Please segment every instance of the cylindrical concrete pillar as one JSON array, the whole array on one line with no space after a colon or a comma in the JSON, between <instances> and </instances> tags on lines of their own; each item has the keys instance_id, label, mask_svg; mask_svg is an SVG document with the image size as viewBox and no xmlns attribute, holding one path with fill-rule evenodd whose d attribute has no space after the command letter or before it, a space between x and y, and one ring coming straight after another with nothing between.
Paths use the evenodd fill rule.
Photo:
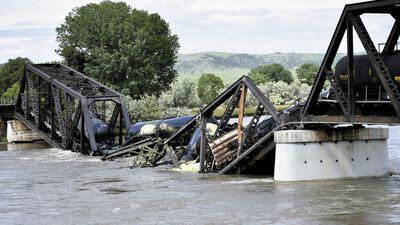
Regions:
<instances>
[{"instance_id":1,"label":"cylindrical concrete pillar","mask_svg":"<svg viewBox=\"0 0 400 225\"><path fill-rule=\"evenodd\" d=\"M274 179L278 181L296 181L307 180L330 179L350 177L358 177L381 176L389 174L389 164L387 143L388 133L388 129L384 128L364 128L362 129L336 129L328 131L304 130L287 130L275 132L276 151L275 160L275 168Z\"/></svg>"}]
</instances>

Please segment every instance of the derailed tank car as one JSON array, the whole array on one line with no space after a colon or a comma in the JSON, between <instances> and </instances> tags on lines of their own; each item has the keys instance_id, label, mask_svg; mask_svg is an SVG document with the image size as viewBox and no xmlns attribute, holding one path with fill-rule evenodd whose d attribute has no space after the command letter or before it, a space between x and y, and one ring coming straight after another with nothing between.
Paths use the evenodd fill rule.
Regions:
<instances>
[{"instance_id":1,"label":"derailed tank car","mask_svg":"<svg viewBox=\"0 0 400 225\"><path fill-rule=\"evenodd\" d=\"M111 127L101 120L97 118L93 115L92 114L90 120L91 124L91 128L94 134L95 139L97 147L99 151L98 154L103 155L109 153L112 149L115 143L115 133L113 129ZM77 129L80 134L81 130L81 120L79 120L78 125L78 129ZM82 147L78 145L79 142L76 142L76 146L74 146L75 151L76 151ZM87 130L84 134L84 138L88 139Z\"/></svg>"},{"instance_id":2,"label":"derailed tank car","mask_svg":"<svg viewBox=\"0 0 400 225\"><path fill-rule=\"evenodd\" d=\"M103 159L111 159L119 157L133 157L132 163L135 166L155 166L157 162L162 164L167 161L172 160L165 155L166 150L163 145L163 142L184 126L190 121L196 119L192 116L181 116L183 117L171 118L160 120L138 122L132 125L128 130L128 138L124 146L111 154L106 155ZM174 148L174 155L176 155L178 160L183 157L186 160L191 160L196 154L196 147L198 145L200 138L198 129L192 128L184 135L169 145ZM212 119L210 122L210 127L215 126L216 120ZM165 160L161 159L166 156Z\"/></svg>"}]
</instances>

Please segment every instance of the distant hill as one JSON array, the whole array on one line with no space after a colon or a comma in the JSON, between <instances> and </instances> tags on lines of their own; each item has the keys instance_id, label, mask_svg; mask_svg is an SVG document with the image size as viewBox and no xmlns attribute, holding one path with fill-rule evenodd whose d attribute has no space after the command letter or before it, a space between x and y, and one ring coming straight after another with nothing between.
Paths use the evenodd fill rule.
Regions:
<instances>
[{"instance_id":1,"label":"distant hill","mask_svg":"<svg viewBox=\"0 0 400 225\"><path fill-rule=\"evenodd\" d=\"M226 85L234 81L243 75L247 75L251 69L261 65L268 64L277 63L294 72L295 68L305 63L312 63L319 66L325 54L313 53L286 53L258 54L227 53L223 52L202 52L204 53L184 54L180 54L178 57L178 61L175 67L177 70L180 78L184 78L196 81L202 73L213 73L221 77ZM345 54L339 54L336 60L340 59Z\"/></svg>"}]
</instances>

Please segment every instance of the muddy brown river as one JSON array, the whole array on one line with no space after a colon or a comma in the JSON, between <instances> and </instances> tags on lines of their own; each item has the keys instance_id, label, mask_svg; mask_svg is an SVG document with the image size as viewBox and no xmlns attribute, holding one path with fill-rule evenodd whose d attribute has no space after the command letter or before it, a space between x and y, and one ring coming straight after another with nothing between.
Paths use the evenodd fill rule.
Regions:
<instances>
[{"instance_id":1,"label":"muddy brown river","mask_svg":"<svg viewBox=\"0 0 400 225\"><path fill-rule=\"evenodd\" d=\"M19 145L0 145L0 224L297 224L400 224L400 127L390 127L389 152L392 176L381 178L347 179L324 181L283 183L273 181L270 177L238 176L176 172L165 168L140 168L130 169L122 162L103 162L99 158L84 156L66 151L54 149L42 143Z\"/></svg>"}]
</instances>

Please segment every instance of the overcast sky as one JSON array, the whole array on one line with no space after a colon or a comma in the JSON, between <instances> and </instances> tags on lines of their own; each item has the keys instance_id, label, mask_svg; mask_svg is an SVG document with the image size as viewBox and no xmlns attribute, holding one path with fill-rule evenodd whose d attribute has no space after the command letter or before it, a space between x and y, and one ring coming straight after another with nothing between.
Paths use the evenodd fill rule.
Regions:
<instances>
[{"instance_id":1,"label":"overcast sky","mask_svg":"<svg viewBox=\"0 0 400 225\"><path fill-rule=\"evenodd\" d=\"M180 53L191 53L209 51L219 51L241 53L256 53L291 52L324 53L328 45L344 5L348 3L360 2L351 0L222 0L136 0L127 2L132 7L158 13L169 23L172 33L177 34L181 45ZM75 7L81 6L91 2L99 2L101 1L81 0L58 1L50 0L0 0L0 63L17 56L30 57L35 63L61 59L54 51L57 47L55 27L64 22L65 16ZM384 42L393 20L389 17L374 17L365 18L365 22L374 39L378 42ZM357 46L356 51L361 48Z\"/></svg>"}]
</instances>

